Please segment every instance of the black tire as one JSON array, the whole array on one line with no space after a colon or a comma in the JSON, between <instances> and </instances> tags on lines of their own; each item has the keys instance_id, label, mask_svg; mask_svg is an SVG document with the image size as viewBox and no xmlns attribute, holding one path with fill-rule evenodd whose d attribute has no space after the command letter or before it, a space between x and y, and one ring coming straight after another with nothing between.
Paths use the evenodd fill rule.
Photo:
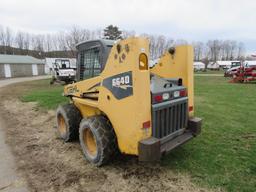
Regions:
<instances>
[{"instance_id":1,"label":"black tire","mask_svg":"<svg viewBox=\"0 0 256 192\"><path fill-rule=\"evenodd\" d=\"M78 139L79 133L79 125L81 121L82 117L79 110L77 108L74 104L66 104L58 107L56 114L57 126L57 130L59 134L60 138L61 138L66 142L72 141L73 140Z\"/></svg>"},{"instance_id":2,"label":"black tire","mask_svg":"<svg viewBox=\"0 0 256 192\"><path fill-rule=\"evenodd\" d=\"M105 164L117 153L118 149L116 138L113 128L109 121L106 117L99 115L100 116L95 116L84 119L81 121L79 131L79 138L81 147L84 155L87 160L97 166L100 166ZM86 134L87 132L91 132L95 140L96 146L95 150L96 149L95 153L92 153L87 144L87 138Z\"/></svg>"}]
</instances>

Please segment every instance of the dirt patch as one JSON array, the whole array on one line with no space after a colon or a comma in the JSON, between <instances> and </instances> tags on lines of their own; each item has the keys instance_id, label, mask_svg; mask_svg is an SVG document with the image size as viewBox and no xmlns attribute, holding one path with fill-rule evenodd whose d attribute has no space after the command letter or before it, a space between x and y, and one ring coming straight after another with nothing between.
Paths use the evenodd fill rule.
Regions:
<instances>
[{"instance_id":1,"label":"dirt patch","mask_svg":"<svg viewBox=\"0 0 256 192\"><path fill-rule=\"evenodd\" d=\"M45 111L39 110L35 103L22 103L17 98L9 99L3 96L0 105L1 110L0 114L6 121L8 129L6 130L7 142L11 147L16 158L18 169L26 179L28 186L31 191L48 191L53 192L58 191L62 191L66 192L71 191L138 191L181 191L185 192L190 191L210 191L206 189L199 188L191 183L189 176L174 173L165 169L159 165L141 164L137 162L137 158L131 157L122 157L101 168L98 168L86 162L84 159L78 142L69 143L65 143L61 140L57 138L54 128L55 124L55 111ZM11 92L10 87L7 91ZM17 86L13 88L17 90Z\"/></svg>"}]
</instances>

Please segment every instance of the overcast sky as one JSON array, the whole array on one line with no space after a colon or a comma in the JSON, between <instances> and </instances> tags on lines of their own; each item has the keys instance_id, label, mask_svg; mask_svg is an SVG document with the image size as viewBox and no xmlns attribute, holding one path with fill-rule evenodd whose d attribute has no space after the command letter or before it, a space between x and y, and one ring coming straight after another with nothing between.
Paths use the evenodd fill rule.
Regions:
<instances>
[{"instance_id":1,"label":"overcast sky","mask_svg":"<svg viewBox=\"0 0 256 192\"><path fill-rule=\"evenodd\" d=\"M27 31L35 33L57 32L65 30L74 25L90 29L96 29L103 28L110 24L116 25L125 30L133 30L139 33L161 34L176 39L185 39L189 41L206 41L209 39L228 39L242 41L245 43L248 52L256 52L256 0L174 0L0 0L0 25L9 27L15 30Z\"/></svg>"}]
</instances>

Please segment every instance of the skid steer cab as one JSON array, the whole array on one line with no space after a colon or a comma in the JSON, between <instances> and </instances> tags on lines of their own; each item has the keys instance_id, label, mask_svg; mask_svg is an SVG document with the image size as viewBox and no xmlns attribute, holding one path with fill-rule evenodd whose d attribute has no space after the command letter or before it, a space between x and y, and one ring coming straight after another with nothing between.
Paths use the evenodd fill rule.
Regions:
<instances>
[{"instance_id":1,"label":"skid steer cab","mask_svg":"<svg viewBox=\"0 0 256 192\"><path fill-rule=\"evenodd\" d=\"M66 84L71 83L75 81L76 73L76 69L71 67L70 60L66 59L55 59L55 62L53 64L53 68L54 70L52 72L52 78L50 82L50 84L54 84L52 83L57 82L59 83L64 82Z\"/></svg>"},{"instance_id":2,"label":"skid steer cab","mask_svg":"<svg viewBox=\"0 0 256 192\"><path fill-rule=\"evenodd\" d=\"M57 129L61 138L67 142L79 138L82 150L85 157L88 161L98 166L108 162L119 152L126 154L138 156L140 161L158 161L166 153L186 142L200 133L201 125L201 119L193 117L194 107L193 66L193 50L191 46L180 46L167 50L153 67L149 69L149 43L147 39L143 38L128 38L128 39L115 42L107 40L97 40L84 42L77 45L78 52L77 73L77 78L79 82L65 86L64 91L64 95L70 98L70 104L60 106L57 110Z\"/></svg>"}]
</instances>

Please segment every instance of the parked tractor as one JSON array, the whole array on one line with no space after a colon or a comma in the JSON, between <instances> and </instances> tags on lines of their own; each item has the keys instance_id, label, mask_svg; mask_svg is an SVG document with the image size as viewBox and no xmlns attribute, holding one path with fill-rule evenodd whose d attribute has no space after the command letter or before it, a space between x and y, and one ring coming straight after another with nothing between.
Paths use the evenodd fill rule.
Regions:
<instances>
[{"instance_id":1,"label":"parked tractor","mask_svg":"<svg viewBox=\"0 0 256 192\"><path fill-rule=\"evenodd\" d=\"M66 84L71 83L75 81L76 71L76 69L71 67L70 60L66 59L55 59L55 62L53 63L52 80L51 78L50 84L56 83L54 82L60 83L64 82Z\"/></svg>"},{"instance_id":2,"label":"parked tractor","mask_svg":"<svg viewBox=\"0 0 256 192\"><path fill-rule=\"evenodd\" d=\"M201 119L194 117L194 99L193 50L192 46L186 45L168 49L159 59L157 63L151 68L149 68L149 41L144 38L128 38L128 39L115 42L108 40L96 40L84 42L77 45L78 54L77 71L77 78L78 82L67 85L64 89L64 96L71 98L69 104L59 106L56 116L57 120L57 131L62 139L66 142L79 138L81 147L84 155L87 160L95 165L100 166L110 161L119 152L126 154L138 156L139 161L159 161L162 156L193 138L199 134L201 129Z\"/></svg>"}]
</instances>

